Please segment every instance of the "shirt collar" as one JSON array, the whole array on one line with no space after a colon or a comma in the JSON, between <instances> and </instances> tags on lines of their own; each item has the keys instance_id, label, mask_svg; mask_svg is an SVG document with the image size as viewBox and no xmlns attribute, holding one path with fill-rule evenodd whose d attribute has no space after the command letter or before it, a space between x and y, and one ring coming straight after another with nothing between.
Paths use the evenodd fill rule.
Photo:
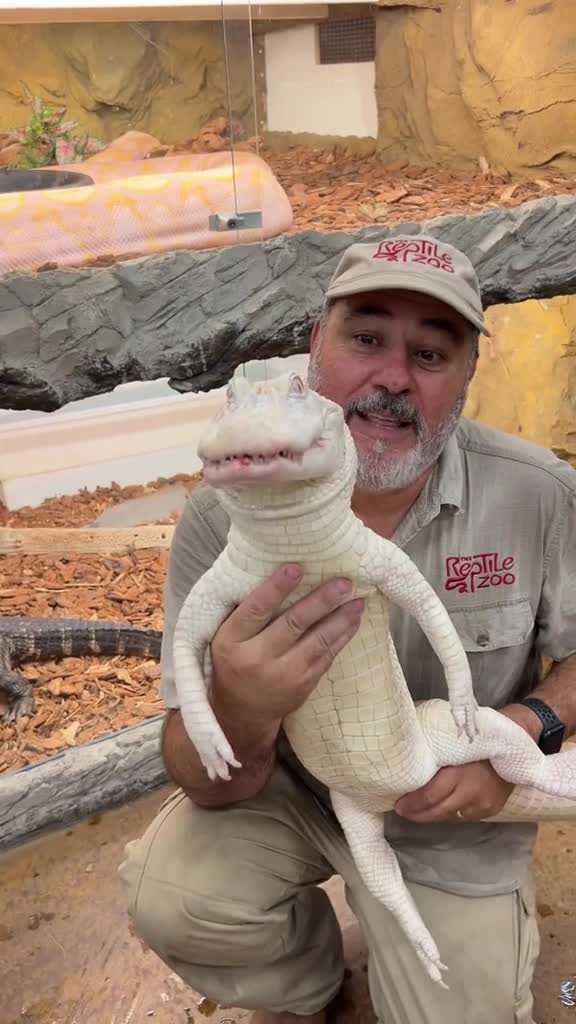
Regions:
<instances>
[{"instance_id":1,"label":"shirt collar","mask_svg":"<svg viewBox=\"0 0 576 1024\"><path fill-rule=\"evenodd\" d=\"M445 505L453 515L461 514L464 509L464 476L457 429L450 437L441 454L433 472L415 503L399 526L392 539L400 546L406 545L417 533L431 522L440 512Z\"/></svg>"},{"instance_id":2,"label":"shirt collar","mask_svg":"<svg viewBox=\"0 0 576 1024\"><path fill-rule=\"evenodd\" d=\"M462 459L458 437L458 429L450 437L441 455L431 479L432 488L436 488L437 502L439 506L445 505L450 506L457 512L462 512L464 508L464 497L463 493L464 477Z\"/></svg>"}]
</instances>

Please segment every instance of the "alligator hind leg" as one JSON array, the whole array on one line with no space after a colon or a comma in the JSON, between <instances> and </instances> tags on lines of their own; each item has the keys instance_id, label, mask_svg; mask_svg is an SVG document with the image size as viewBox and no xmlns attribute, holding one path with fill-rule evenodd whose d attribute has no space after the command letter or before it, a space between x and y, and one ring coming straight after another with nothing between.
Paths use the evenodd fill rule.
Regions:
<instances>
[{"instance_id":1,"label":"alligator hind leg","mask_svg":"<svg viewBox=\"0 0 576 1024\"><path fill-rule=\"evenodd\" d=\"M435 942L423 921L410 892L406 886L395 854L384 836L383 815L366 809L349 796L331 790L330 795L334 811L343 829L355 863L362 879L371 894L377 898L395 917L404 932L413 945L429 976L443 988L448 988L442 978L441 972L448 969L442 962Z\"/></svg>"},{"instance_id":2,"label":"alligator hind leg","mask_svg":"<svg viewBox=\"0 0 576 1024\"><path fill-rule=\"evenodd\" d=\"M0 668L0 691L6 692L12 700L8 709L3 716L4 720L8 722L14 722L24 715L28 716L32 714L34 709L34 694L33 685L22 676L10 670Z\"/></svg>"}]
</instances>

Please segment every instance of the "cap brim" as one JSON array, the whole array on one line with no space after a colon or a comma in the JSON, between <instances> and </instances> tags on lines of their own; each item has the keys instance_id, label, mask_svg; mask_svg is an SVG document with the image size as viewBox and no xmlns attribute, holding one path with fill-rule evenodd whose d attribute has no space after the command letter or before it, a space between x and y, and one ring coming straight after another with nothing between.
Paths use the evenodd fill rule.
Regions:
<instances>
[{"instance_id":1,"label":"cap brim","mask_svg":"<svg viewBox=\"0 0 576 1024\"><path fill-rule=\"evenodd\" d=\"M449 289L444 290L439 282L431 283L427 276L403 272L399 273L387 272L384 278L376 282L374 274L357 278L353 281L347 281L337 282L327 290L326 295L327 299L340 298L362 293L390 290L403 290L419 292L442 301L459 313L483 334L488 337L492 336L483 318L478 315L465 300L460 298Z\"/></svg>"}]
</instances>

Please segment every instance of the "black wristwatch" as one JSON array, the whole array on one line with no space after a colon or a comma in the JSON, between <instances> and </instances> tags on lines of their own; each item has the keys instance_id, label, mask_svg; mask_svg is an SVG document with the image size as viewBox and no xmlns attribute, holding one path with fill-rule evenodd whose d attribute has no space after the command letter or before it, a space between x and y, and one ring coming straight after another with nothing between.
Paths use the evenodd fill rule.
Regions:
<instances>
[{"instance_id":1,"label":"black wristwatch","mask_svg":"<svg viewBox=\"0 0 576 1024\"><path fill-rule=\"evenodd\" d=\"M519 702L527 706L537 714L541 721L543 726L543 730L538 741L538 745L542 752L547 755L557 753L560 749L564 740L565 732L566 727L551 708L544 702L537 698L528 697Z\"/></svg>"}]
</instances>

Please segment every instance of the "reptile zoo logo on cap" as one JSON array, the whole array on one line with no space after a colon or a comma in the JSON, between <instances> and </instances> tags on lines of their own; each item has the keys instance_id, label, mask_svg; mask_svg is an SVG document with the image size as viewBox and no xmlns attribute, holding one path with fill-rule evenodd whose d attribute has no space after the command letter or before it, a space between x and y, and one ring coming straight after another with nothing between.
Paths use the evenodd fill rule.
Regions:
<instances>
[{"instance_id":1,"label":"reptile zoo logo on cap","mask_svg":"<svg viewBox=\"0 0 576 1024\"><path fill-rule=\"evenodd\" d=\"M493 552L466 556L450 556L446 558L446 571L445 590L450 591L457 591L461 593L474 593L480 590L502 586L510 586L516 582L516 576L514 571L514 556L508 556L502 559L499 553Z\"/></svg>"},{"instance_id":2,"label":"reptile zoo logo on cap","mask_svg":"<svg viewBox=\"0 0 576 1024\"><path fill-rule=\"evenodd\" d=\"M416 239L408 241L393 239L381 242L373 256L373 259L383 259L393 263L410 264L420 264L454 274L453 257L437 243L422 239Z\"/></svg>"}]
</instances>

